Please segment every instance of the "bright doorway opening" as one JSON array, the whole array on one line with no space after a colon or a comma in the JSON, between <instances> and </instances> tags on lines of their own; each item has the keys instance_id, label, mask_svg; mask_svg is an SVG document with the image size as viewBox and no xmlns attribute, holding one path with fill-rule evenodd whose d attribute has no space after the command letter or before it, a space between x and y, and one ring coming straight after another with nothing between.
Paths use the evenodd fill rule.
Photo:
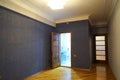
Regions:
<instances>
[{"instance_id":1,"label":"bright doorway opening","mask_svg":"<svg viewBox=\"0 0 120 80\"><path fill-rule=\"evenodd\" d=\"M71 67L71 33L60 33L60 65L63 66Z\"/></svg>"},{"instance_id":2,"label":"bright doorway opening","mask_svg":"<svg viewBox=\"0 0 120 80\"><path fill-rule=\"evenodd\" d=\"M96 60L101 61L106 61L106 46L105 43L106 45L105 40L105 36L95 36L96 46Z\"/></svg>"}]
</instances>

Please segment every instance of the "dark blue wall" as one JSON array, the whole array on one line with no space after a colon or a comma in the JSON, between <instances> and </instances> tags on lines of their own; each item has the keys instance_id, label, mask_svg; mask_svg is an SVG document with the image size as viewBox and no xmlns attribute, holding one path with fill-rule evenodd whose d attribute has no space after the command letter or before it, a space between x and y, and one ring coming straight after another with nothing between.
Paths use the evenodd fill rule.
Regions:
<instances>
[{"instance_id":1,"label":"dark blue wall","mask_svg":"<svg viewBox=\"0 0 120 80\"><path fill-rule=\"evenodd\" d=\"M72 58L71 56L72 62L72 67L86 68L90 68L91 64L90 57L90 36L88 20L84 20L82 21L70 22L69 24L65 23L57 24L57 31L60 32L71 32L71 38L72 36L71 43L71 52ZM74 56L76 55L77 57Z\"/></svg>"},{"instance_id":2,"label":"dark blue wall","mask_svg":"<svg viewBox=\"0 0 120 80\"><path fill-rule=\"evenodd\" d=\"M29 76L40 71L50 67L51 65L51 32L55 29L50 26L34 20L25 16L19 14L2 7L0 7L0 75L2 75L3 80L22 80L27 76Z\"/></svg>"}]
</instances>

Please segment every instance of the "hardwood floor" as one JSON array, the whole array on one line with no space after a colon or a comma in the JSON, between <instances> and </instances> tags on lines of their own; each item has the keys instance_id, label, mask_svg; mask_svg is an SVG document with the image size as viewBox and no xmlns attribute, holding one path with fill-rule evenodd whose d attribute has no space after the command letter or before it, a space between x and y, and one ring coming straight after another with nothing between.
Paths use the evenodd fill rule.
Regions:
<instances>
[{"instance_id":1,"label":"hardwood floor","mask_svg":"<svg viewBox=\"0 0 120 80\"><path fill-rule=\"evenodd\" d=\"M76 68L72 68L60 67L54 69L46 70L44 71L29 77L24 80L116 80L111 71L108 65L104 64L95 64L91 70L84 70Z\"/></svg>"}]
</instances>

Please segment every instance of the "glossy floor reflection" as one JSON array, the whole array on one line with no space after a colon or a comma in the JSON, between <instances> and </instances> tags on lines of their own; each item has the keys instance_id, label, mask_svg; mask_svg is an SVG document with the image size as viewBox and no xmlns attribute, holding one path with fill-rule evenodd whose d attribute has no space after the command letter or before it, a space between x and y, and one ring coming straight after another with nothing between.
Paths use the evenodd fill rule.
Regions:
<instances>
[{"instance_id":1,"label":"glossy floor reflection","mask_svg":"<svg viewBox=\"0 0 120 80\"><path fill-rule=\"evenodd\" d=\"M97 64L92 66L94 67L90 70L84 70L76 68L71 68L61 67L57 68L44 71L34 75L25 79L26 80L116 80L113 75L108 65L104 64Z\"/></svg>"}]
</instances>

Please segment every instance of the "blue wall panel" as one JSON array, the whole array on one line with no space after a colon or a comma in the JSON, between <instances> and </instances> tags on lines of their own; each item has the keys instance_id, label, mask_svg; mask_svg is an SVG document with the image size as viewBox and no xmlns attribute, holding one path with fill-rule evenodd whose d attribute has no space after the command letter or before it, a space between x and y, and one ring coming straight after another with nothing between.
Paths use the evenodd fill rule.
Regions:
<instances>
[{"instance_id":1,"label":"blue wall panel","mask_svg":"<svg viewBox=\"0 0 120 80\"><path fill-rule=\"evenodd\" d=\"M47 68L51 67L51 32L54 31L54 28L50 26L34 20L25 16L19 14L2 7L0 7L0 75L2 75L3 80L22 80L27 76L29 76L35 73L43 70Z\"/></svg>"},{"instance_id":2,"label":"blue wall panel","mask_svg":"<svg viewBox=\"0 0 120 80\"><path fill-rule=\"evenodd\" d=\"M62 32L71 32L71 57L72 63L71 61L72 67L84 68L88 68L87 69L91 67L91 63L90 56L91 55L90 52L90 36L89 32L90 34L88 20L84 20L82 21L78 21L66 23L63 23L57 24L57 31L61 33Z\"/></svg>"}]
</instances>

